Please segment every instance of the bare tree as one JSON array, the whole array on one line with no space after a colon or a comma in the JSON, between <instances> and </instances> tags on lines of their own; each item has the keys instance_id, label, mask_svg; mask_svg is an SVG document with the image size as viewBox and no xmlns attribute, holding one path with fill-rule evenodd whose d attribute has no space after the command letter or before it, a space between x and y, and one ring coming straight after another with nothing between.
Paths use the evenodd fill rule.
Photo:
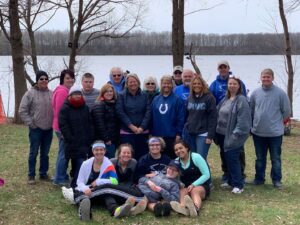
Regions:
<instances>
[{"instance_id":1,"label":"bare tree","mask_svg":"<svg viewBox=\"0 0 300 225\"><path fill-rule=\"evenodd\" d=\"M184 4L185 0L173 0L173 4L172 23L172 48L173 62L173 66L179 65L183 66L184 48Z\"/></svg>"},{"instance_id":2,"label":"bare tree","mask_svg":"<svg viewBox=\"0 0 300 225\"><path fill-rule=\"evenodd\" d=\"M76 57L89 42L98 38L103 37L119 38L125 36L133 29L138 26L141 17L142 5L142 0L79 0L75 1L71 0L57 1L49 0L47 1L67 10L69 21L69 40L68 47L70 48L68 65L65 66L74 71L76 62ZM89 35L83 38L82 34L89 31Z\"/></svg>"},{"instance_id":3,"label":"bare tree","mask_svg":"<svg viewBox=\"0 0 300 225\"><path fill-rule=\"evenodd\" d=\"M294 71L292 61L292 50L290 36L288 28L288 24L285 13L283 0L279 0L279 10L280 16L282 23L284 32L285 42L285 53L287 69L288 78L287 89L288 96L290 100L291 107L292 109L293 103L293 89ZM293 116L293 112L292 110L292 114Z\"/></svg>"},{"instance_id":4,"label":"bare tree","mask_svg":"<svg viewBox=\"0 0 300 225\"><path fill-rule=\"evenodd\" d=\"M14 80L15 98L15 102L14 123L21 123L21 119L18 113L18 109L23 96L27 90L26 82L24 74L24 56L22 38L22 33L20 28L18 8L18 0L9 0L9 18L10 30L10 34L9 38L11 46L11 50L13 66Z\"/></svg>"},{"instance_id":5,"label":"bare tree","mask_svg":"<svg viewBox=\"0 0 300 225\"><path fill-rule=\"evenodd\" d=\"M30 42L30 45L28 49L24 48L24 49L29 57L26 57L26 63L33 67L33 71L36 73L39 69L37 57L37 53L35 36L35 32L37 31L51 20L57 11L58 7L48 3L43 0L36 1L32 0L23 0L19 6L19 14L21 19L20 21L23 26L26 30L28 34ZM27 79L32 85L34 82L27 73L25 70Z\"/></svg>"}]
</instances>

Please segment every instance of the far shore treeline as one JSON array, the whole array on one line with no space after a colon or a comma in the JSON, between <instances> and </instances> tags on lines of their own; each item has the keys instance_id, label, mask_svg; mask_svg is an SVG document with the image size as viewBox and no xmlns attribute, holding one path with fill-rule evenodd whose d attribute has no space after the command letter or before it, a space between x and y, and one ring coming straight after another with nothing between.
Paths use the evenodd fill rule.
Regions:
<instances>
[{"instance_id":1,"label":"far shore treeline","mask_svg":"<svg viewBox=\"0 0 300 225\"><path fill-rule=\"evenodd\" d=\"M265 33L239 34L191 34L187 33L185 37L185 52L189 53L190 43L193 42L194 47L193 52L197 55L280 55L284 53L284 38L283 34ZM103 37L94 40L89 43L80 51L79 55L171 55L172 51L171 32L165 32L157 33L153 32L135 32L130 34L125 38L114 39ZM66 55L69 53L68 44L68 32L64 31L41 31L35 33L37 51L38 55ZM291 33L291 38L293 54L300 54L300 33ZM0 33L0 55L10 55L10 46L2 33ZM23 35L24 47L28 49L29 45L29 36L24 32ZM89 33L82 34L83 41Z\"/></svg>"}]
</instances>

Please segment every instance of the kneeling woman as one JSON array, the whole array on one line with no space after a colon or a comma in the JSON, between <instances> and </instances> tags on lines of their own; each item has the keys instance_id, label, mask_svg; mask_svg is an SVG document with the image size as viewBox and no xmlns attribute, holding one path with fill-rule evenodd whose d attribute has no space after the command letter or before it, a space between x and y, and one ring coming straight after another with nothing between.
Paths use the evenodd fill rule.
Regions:
<instances>
[{"instance_id":1,"label":"kneeling woman","mask_svg":"<svg viewBox=\"0 0 300 225\"><path fill-rule=\"evenodd\" d=\"M147 198L148 202L148 208L154 212L155 216L159 217L162 216L169 216L171 209L170 201L179 202L179 190L180 184L179 180L180 168L179 161L173 160L168 164L166 175L161 173L155 174L154 176L150 177L145 176L139 179L139 183L138 186L140 190L144 193Z\"/></svg>"},{"instance_id":2,"label":"kneeling woman","mask_svg":"<svg viewBox=\"0 0 300 225\"><path fill-rule=\"evenodd\" d=\"M172 209L177 212L184 215L193 217L197 216L202 204L202 200L209 196L210 191L209 187L210 177L210 173L209 168L205 159L201 155L197 153L191 152L188 145L184 141L180 140L181 141L176 142L174 146L175 153L178 157L180 164L181 175L180 176L180 180L184 183L185 187L180 190L180 205L177 201L172 201L171 204Z\"/></svg>"},{"instance_id":3,"label":"kneeling woman","mask_svg":"<svg viewBox=\"0 0 300 225\"><path fill-rule=\"evenodd\" d=\"M98 201L103 202L110 213L116 217L126 216L129 215L131 208L134 203L134 199L128 197L128 201L123 205L119 206L116 199L113 195L109 194L113 189L116 193L118 185L117 175L114 166L108 158L104 156L106 152L106 148L103 141L97 141L92 145L92 150L94 157L87 160L82 164L77 181L77 186L74 195L75 203L80 203L79 213L81 220L91 220L91 199L93 204Z\"/></svg>"}]
</instances>

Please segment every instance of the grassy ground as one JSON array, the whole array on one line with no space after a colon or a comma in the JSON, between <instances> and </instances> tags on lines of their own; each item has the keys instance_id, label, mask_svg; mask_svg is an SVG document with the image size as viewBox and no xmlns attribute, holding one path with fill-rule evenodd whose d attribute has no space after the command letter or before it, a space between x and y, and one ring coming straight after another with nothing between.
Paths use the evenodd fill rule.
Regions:
<instances>
[{"instance_id":1,"label":"grassy ground","mask_svg":"<svg viewBox=\"0 0 300 225\"><path fill-rule=\"evenodd\" d=\"M229 190L222 190L219 188L220 166L220 160L216 146L211 147L209 157L215 188L209 199L205 202L200 216L196 218L188 218L173 214L170 218L156 219L152 213L148 212L138 216L119 220L110 217L106 210L99 208L93 211L93 221L88 224L186 224L296 224L300 224L300 160L299 156L300 148L300 128L296 128L292 130L292 135L284 138L283 152L282 156L283 170L283 180L285 187L283 191L275 190L272 186L268 175L266 185L257 187L245 186L245 192L241 195L232 195ZM72 205L68 205L64 200L61 193L60 188L54 186L50 183L38 181L37 185L31 186L27 185L28 132L27 128L22 126L10 125L0 125L0 153L1 157L0 166L0 177L5 179L6 183L3 187L0 187L0 224L8 224L12 225L25 224L49 224L53 225L58 224L84 224L78 219L77 212L77 208ZM245 147L247 164L246 172L249 180L253 179L254 171L254 152L252 140L250 137ZM57 152L57 142L55 137L51 148L50 163L50 175L54 174L54 165ZM270 161L267 168L267 175L270 170Z\"/></svg>"}]
</instances>

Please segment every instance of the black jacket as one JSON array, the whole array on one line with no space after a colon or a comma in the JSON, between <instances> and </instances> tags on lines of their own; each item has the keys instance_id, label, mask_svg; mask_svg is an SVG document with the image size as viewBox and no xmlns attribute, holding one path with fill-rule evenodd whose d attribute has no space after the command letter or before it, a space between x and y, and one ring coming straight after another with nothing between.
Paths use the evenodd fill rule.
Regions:
<instances>
[{"instance_id":1,"label":"black jacket","mask_svg":"<svg viewBox=\"0 0 300 225\"><path fill-rule=\"evenodd\" d=\"M133 132L127 127L131 124L135 125L135 126L143 128L143 130L147 130L149 127L149 125L151 117L151 106L150 101L148 98L148 94L144 93L139 89L135 96L129 93L129 92L126 88L122 93L118 95L117 103L116 107L117 111L117 114L122 123L121 124L121 128L128 132Z\"/></svg>"},{"instance_id":2,"label":"black jacket","mask_svg":"<svg viewBox=\"0 0 300 225\"><path fill-rule=\"evenodd\" d=\"M215 99L213 95L209 93L208 93L198 97L192 96L191 95L188 99L187 108L187 121L185 126L190 134L197 135L202 134L208 132L208 133L207 137L211 139L215 136L215 132L217 121L217 114L216 103Z\"/></svg>"},{"instance_id":3,"label":"black jacket","mask_svg":"<svg viewBox=\"0 0 300 225\"><path fill-rule=\"evenodd\" d=\"M118 144L119 138L120 127L120 123L118 119L116 114L115 103L111 102L100 101L96 102L91 112L94 128L95 126L95 140L102 140L105 142L111 141L114 144Z\"/></svg>"},{"instance_id":4,"label":"black jacket","mask_svg":"<svg viewBox=\"0 0 300 225\"><path fill-rule=\"evenodd\" d=\"M88 107L85 103L83 106L76 108L71 105L67 99L63 105L60 111L59 116L59 127L61 131L64 140L65 148L65 157L68 159L82 158L86 158L89 153L90 155L92 140L93 142L93 129L92 122Z\"/></svg>"}]
</instances>

